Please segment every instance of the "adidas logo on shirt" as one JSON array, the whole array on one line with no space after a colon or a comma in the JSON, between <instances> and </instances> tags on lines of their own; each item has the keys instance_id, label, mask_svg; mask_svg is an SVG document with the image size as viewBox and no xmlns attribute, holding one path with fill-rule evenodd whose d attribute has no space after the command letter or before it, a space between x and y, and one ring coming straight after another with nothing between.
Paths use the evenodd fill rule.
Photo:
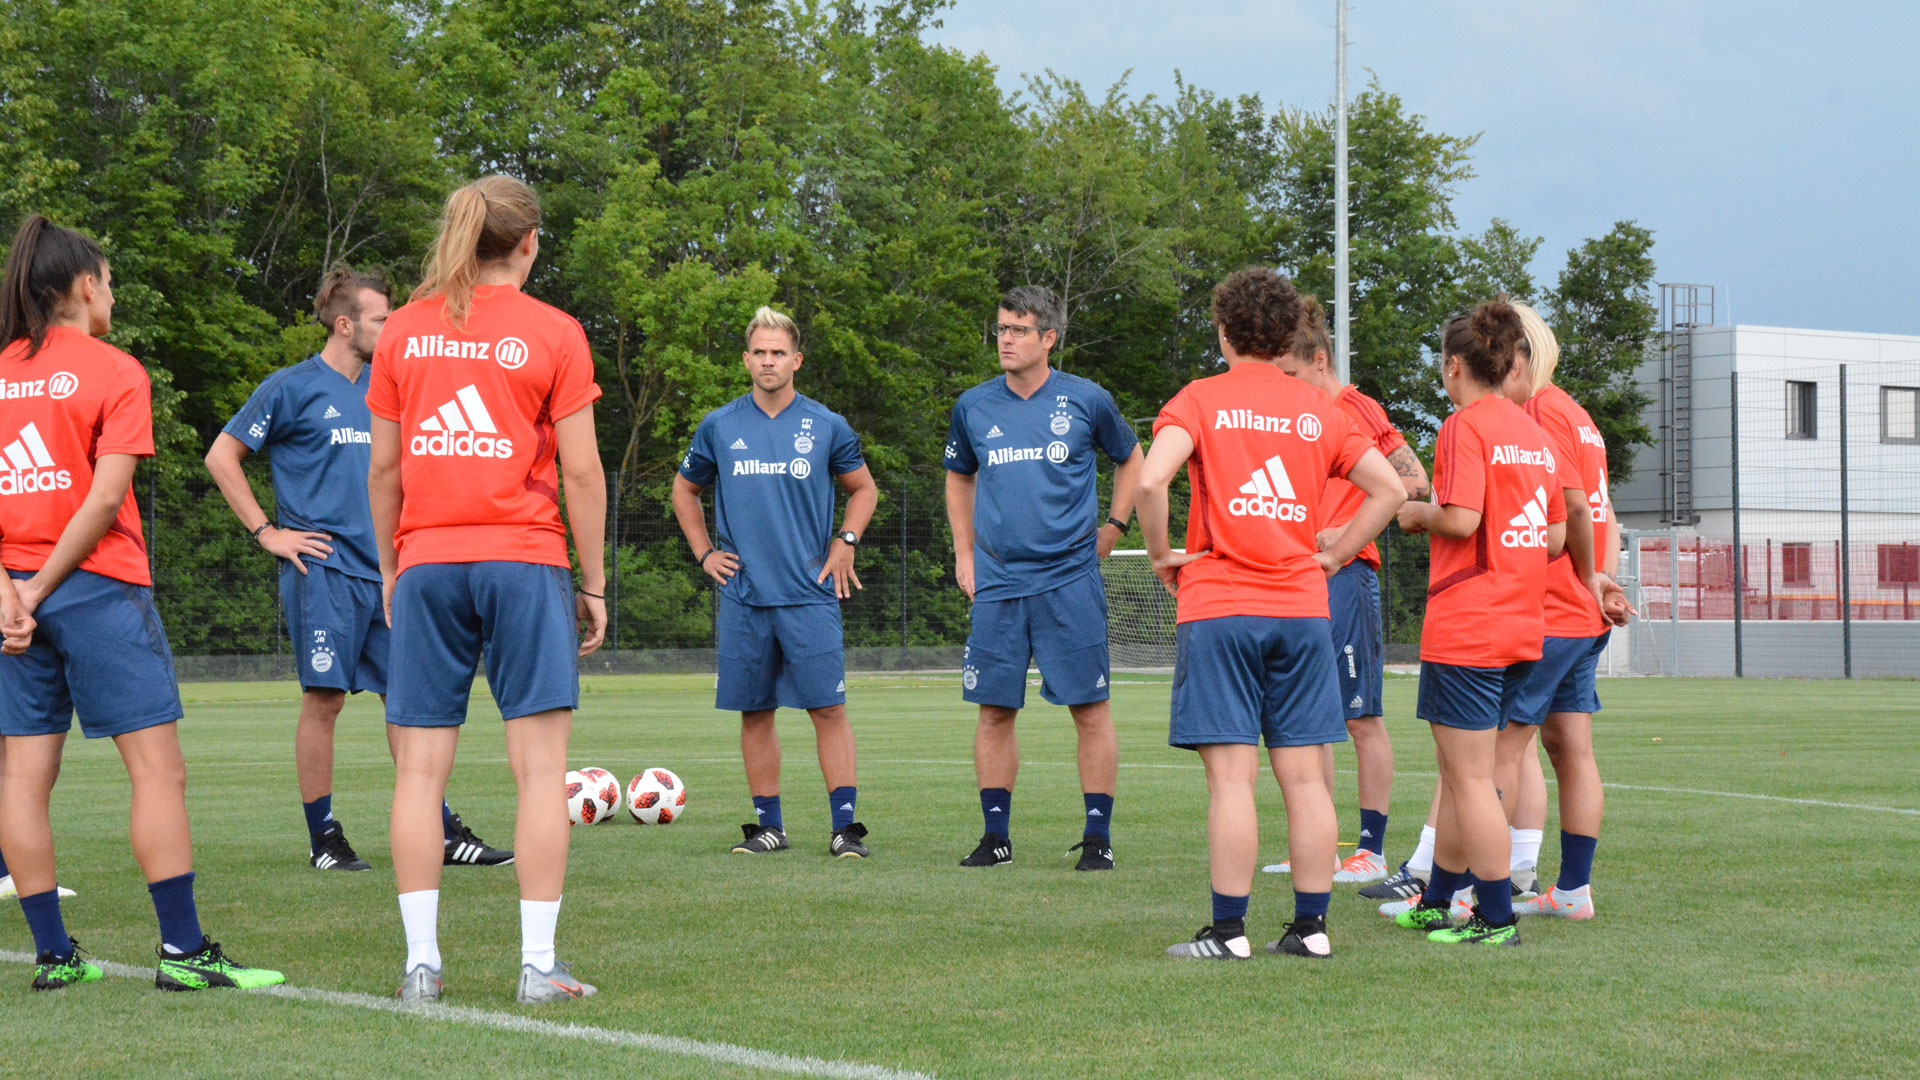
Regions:
<instances>
[{"instance_id":1,"label":"adidas logo on shirt","mask_svg":"<svg viewBox=\"0 0 1920 1080\"><path fill-rule=\"evenodd\" d=\"M72 476L69 470L57 468L35 424L28 423L13 442L0 449L0 495L18 495L65 490L72 487Z\"/></svg>"},{"instance_id":2,"label":"adidas logo on shirt","mask_svg":"<svg viewBox=\"0 0 1920 1080\"><path fill-rule=\"evenodd\" d=\"M736 438L729 448L733 450L746 450L748 447L743 438Z\"/></svg>"},{"instance_id":3,"label":"adidas logo on shirt","mask_svg":"<svg viewBox=\"0 0 1920 1080\"><path fill-rule=\"evenodd\" d=\"M1274 456L1266 460L1264 468L1254 472L1249 481L1238 488L1242 496L1229 501L1228 511L1235 516L1262 516L1278 521L1306 522L1306 507L1297 501L1296 493L1280 457Z\"/></svg>"},{"instance_id":4,"label":"adidas logo on shirt","mask_svg":"<svg viewBox=\"0 0 1920 1080\"><path fill-rule=\"evenodd\" d=\"M329 405L323 415L323 419L336 419L341 415L337 409L333 406Z\"/></svg>"},{"instance_id":5,"label":"adidas logo on shirt","mask_svg":"<svg viewBox=\"0 0 1920 1080\"><path fill-rule=\"evenodd\" d=\"M1002 437L1004 433L996 424L986 434L985 438L989 439Z\"/></svg>"},{"instance_id":6,"label":"adidas logo on shirt","mask_svg":"<svg viewBox=\"0 0 1920 1080\"><path fill-rule=\"evenodd\" d=\"M455 397L438 408L438 415L421 421L421 430L434 434L414 435L409 448L414 455L440 457L510 458L514 454L511 440L493 437L498 430L475 385L470 384L456 392Z\"/></svg>"},{"instance_id":7,"label":"adidas logo on shirt","mask_svg":"<svg viewBox=\"0 0 1920 1080\"><path fill-rule=\"evenodd\" d=\"M1537 487L1534 496L1524 506L1521 512L1510 519L1509 528L1502 532L1500 539L1503 546L1511 548L1543 548L1547 546L1547 496L1543 487Z\"/></svg>"}]
</instances>

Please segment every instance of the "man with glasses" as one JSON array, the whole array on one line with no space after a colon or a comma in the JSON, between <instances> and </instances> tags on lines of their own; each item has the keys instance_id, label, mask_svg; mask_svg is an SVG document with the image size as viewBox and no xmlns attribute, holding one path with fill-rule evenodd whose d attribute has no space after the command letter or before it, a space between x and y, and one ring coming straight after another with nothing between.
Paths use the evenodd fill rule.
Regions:
<instances>
[{"instance_id":1,"label":"man with glasses","mask_svg":"<svg viewBox=\"0 0 1920 1080\"><path fill-rule=\"evenodd\" d=\"M963 674L963 699L980 706L974 758L986 833L961 866L997 866L1012 862L1009 819L1018 759L1014 722L1024 705L1028 663L1038 661L1045 700L1068 707L1075 721L1085 818L1077 871L1113 869L1110 827L1117 770L1117 743L1110 713L1106 602L1098 565L1126 529L1142 460L1137 439L1106 390L1089 380L1051 368L1048 358L1065 330L1064 305L1049 289L1027 284L1006 293L988 333L1004 373L965 392L953 408L945 457L948 514L955 544L957 581L974 602ZM1096 449L1117 463L1110 514L1099 510Z\"/></svg>"}]
</instances>

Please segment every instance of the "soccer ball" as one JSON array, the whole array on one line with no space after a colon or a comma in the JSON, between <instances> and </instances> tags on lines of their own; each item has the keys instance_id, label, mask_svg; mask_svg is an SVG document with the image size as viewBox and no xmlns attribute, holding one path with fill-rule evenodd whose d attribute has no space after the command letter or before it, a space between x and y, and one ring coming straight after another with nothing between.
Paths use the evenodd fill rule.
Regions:
<instances>
[{"instance_id":1,"label":"soccer ball","mask_svg":"<svg viewBox=\"0 0 1920 1080\"><path fill-rule=\"evenodd\" d=\"M634 778L627 788L627 806L632 817L641 824L670 824L684 814L687 798L685 786L676 774L664 768L647 768Z\"/></svg>"},{"instance_id":2,"label":"soccer ball","mask_svg":"<svg viewBox=\"0 0 1920 1080\"><path fill-rule=\"evenodd\" d=\"M604 769L591 767L567 773L565 779L570 821L574 825L594 824L610 819L620 802L619 784L616 778Z\"/></svg>"}]
</instances>

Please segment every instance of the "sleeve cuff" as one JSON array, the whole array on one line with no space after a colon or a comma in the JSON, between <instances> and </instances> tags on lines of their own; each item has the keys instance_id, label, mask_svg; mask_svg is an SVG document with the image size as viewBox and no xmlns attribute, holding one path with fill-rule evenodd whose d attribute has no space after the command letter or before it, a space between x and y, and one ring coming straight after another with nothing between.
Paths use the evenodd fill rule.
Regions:
<instances>
[{"instance_id":1,"label":"sleeve cuff","mask_svg":"<svg viewBox=\"0 0 1920 1080\"><path fill-rule=\"evenodd\" d=\"M602 397L602 389L595 383L590 383L584 388L564 398L557 399L552 408L552 415L555 421L569 416Z\"/></svg>"}]
</instances>

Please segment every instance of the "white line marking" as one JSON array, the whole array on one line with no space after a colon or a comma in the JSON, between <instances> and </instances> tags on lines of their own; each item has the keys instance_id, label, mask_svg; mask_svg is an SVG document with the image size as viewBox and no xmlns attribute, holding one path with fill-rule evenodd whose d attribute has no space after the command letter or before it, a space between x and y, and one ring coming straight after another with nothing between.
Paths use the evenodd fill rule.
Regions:
<instances>
[{"instance_id":1,"label":"white line marking","mask_svg":"<svg viewBox=\"0 0 1920 1080\"><path fill-rule=\"evenodd\" d=\"M728 1065L805 1076L829 1077L838 1080L935 1080L929 1074L806 1056L794 1056L717 1042L549 1021L521 1015L448 1005L405 1005L394 999L364 994L288 986L275 986L249 992L284 998L396 1014L419 1019L463 1024L522 1034L579 1040L640 1050L700 1058ZM106 975L152 980L154 970L98 959L94 960ZM32 954L0 950L0 962L33 963Z\"/></svg>"}]
</instances>

